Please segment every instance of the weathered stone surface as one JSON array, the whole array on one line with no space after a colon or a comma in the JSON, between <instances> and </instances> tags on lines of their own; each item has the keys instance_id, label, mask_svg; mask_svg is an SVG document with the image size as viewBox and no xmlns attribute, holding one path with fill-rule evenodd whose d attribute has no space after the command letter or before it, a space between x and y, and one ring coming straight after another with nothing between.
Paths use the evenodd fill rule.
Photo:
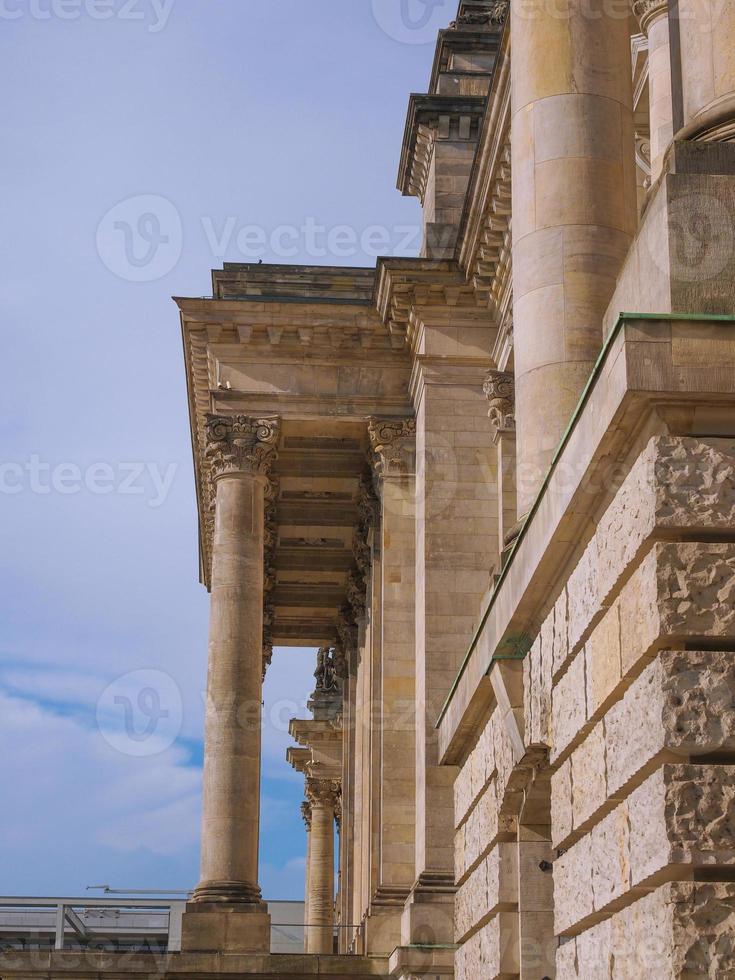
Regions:
<instances>
[{"instance_id":1,"label":"weathered stone surface","mask_svg":"<svg viewBox=\"0 0 735 980\"><path fill-rule=\"evenodd\" d=\"M607 794L605 739L603 726L601 722L590 732L581 744L571 755L571 768L573 811L573 825L575 830L587 821L597 809L605 803Z\"/></svg>"},{"instance_id":2,"label":"weathered stone surface","mask_svg":"<svg viewBox=\"0 0 735 980\"><path fill-rule=\"evenodd\" d=\"M614 796L665 752L692 755L735 750L735 658L730 652L662 651L605 717L605 733L608 764L608 793Z\"/></svg>"},{"instance_id":3,"label":"weathered stone surface","mask_svg":"<svg viewBox=\"0 0 735 980\"><path fill-rule=\"evenodd\" d=\"M594 910L594 901L592 877L592 859L591 836L587 835L554 862L554 896L555 930L557 934L565 933Z\"/></svg>"},{"instance_id":4,"label":"weathered stone surface","mask_svg":"<svg viewBox=\"0 0 735 980\"><path fill-rule=\"evenodd\" d=\"M585 664L585 657L583 649L577 655L566 672L553 689L552 698L552 749L551 756L552 762L562 754L579 734L587 720Z\"/></svg>"},{"instance_id":5,"label":"weathered stone surface","mask_svg":"<svg viewBox=\"0 0 735 980\"><path fill-rule=\"evenodd\" d=\"M555 676L566 662L570 651L568 635L568 613L567 592L565 588L556 602L553 612L553 625L552 656L553 672Z\"/></svg>"},{"instance_id":6,"label":"weathered stone surface","mask_svg":"<svg viewBox=\"0 0 735 980\"><path fill-rule=\"evenodd\" d=\"M459 980L492 980L499 977L511 976L518 973L518 918L516 913L502 913L492 919L458 949L455 961L455 977Z\"/></svg>"},{"instance_id":7,"label":"weathered stone surface","mask_svg":"<svg viewBox=\"0 0 735 980\"><path fill-rule=\"evenodd\" d=\"M699 867L735 864L735 766L665 765L632 793L628 802L630 825L630 855L633 885L641 883L670 864L689 864Z\"/></svg>"},{"instance_id":8,"label":"weathered stone surface","mask_svg":"<svg viewBox=\"0 0 735 980\"><path fill-rule=\"evenodd\" d=\"M551 804L552 842L554 847L558 847L572 832L574 824L573 809L571 759L567 759L551 776Z\"/></svg>"},{"instance_id":9,"label":"weathered stone surface","mask_svg":"<svg viewBox=\"0 0 735 980\"><path fill-rule=\"evenodd\" d=\"M549 639L539 635L524 661L524 704L525 744L527 748L533 746L548 746L550 742L552 676L553 669L552 650Z\"/></svg>"},{"instance_id":10,"label":"weathered stone surface","mask_svg":"<svg viewBox=\"0 0 735 980\"><path fill-rule=\"evenodd\" d=\"M462 942L470 931L488 914L488 864L486 859L481 862L460 887L456 893L454 913L455 917L455 941Z\"/></svg>"},{"instance_id":11,"label":"weathered stone surface","mask_svg":"<svg viewBox=\"0 0 735 980\"><path fill-rule=\"evenodd\" d=\"M594 912L605 909L611 902L623 895L629 890L631 873L630 860L630 837L628 811L626 803L619 806L594 826L591 832L591 857Z\"/></svg>"},{"instance_id":12,"label":"weathered stone surface","mask_svg":"<svg viewBox=\"0 0 735 980\"><path fill-rule=\"evenodd\" d=\"M601 606L598 582L599 553L600 545L595 535L588 545L569 579L567 586L568 608L568 641L570 653L578 645Z\"/></svg>"},{"instance_id":13,"label":"weathered stone surface","mask_svg":"<svg viewBox=\"0 0 735 980\"><path fill-rule=\"evenodd\" d=\"M576 924L596 913L602 912L636 886L656 884L657 876L682 873L681 866L698 868L731 867L735 864L735 766L664 765L554 863L554 890L557 933L572 929Z\"/></svg>"},{"instance_id":14,"label":"weathered stone surface","mask_svg":"<svg viewBox=\"0 0 735 980\"><path fill-rule=\"evenodd\" d=\"M621 679L622 674L619 608L617 604L610 609L593 632L585 647L588 714L594 716L606 707Z\"/></svg>"}]
</instances>

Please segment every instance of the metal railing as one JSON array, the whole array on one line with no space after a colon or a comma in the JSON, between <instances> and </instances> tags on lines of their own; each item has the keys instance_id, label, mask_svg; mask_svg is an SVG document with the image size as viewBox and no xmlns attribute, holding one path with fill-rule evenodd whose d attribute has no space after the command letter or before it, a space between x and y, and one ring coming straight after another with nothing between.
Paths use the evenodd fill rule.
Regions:
<instances>
[{"instance_id":1,"label":"metal railing","mask_svg":"<svg viewBox=\"0 0 735 980\"><path fill-rule=\"evenodd\" d=\"M71 950L181 952L182 917L186 906L186 899L121 896L100 898L0 897L0 949L33 950ZM268 904L271 914L271 951L276 952L297 952L305 949L305 937L309 930L324 927L317 924L303 922L303 906L297 902L273 902ZM347 935L346 943L352 952L358 952L362 946L363 924L335 924L334 929L335 949L342 945L337 937Z\"/></svg>"},{"instance_id":2,"label":"metal railing","mask_svg":"<svg viewBox=\"0 0 735 980\"><path fill-rule=\"evenodd\" d=\"M181 951L181 921L186 902L182 900L155 899L53 898L1 897L0 902L0 944L52 946L55 950L64 950L68 945L125 948L133 946Z\"/></svg>"}]
</instances>

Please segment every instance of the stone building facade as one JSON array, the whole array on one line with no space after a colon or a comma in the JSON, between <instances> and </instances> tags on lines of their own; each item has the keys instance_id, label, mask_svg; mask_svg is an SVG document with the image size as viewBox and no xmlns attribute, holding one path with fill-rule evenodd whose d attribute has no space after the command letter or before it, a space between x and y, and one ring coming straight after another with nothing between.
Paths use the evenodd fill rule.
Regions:
<instances>
[{"instance_id":1,"label":"stone building facade","mask_svg":"<svg viewBox=\"0 0 735 980\"><path fill-rule=\"evenodd\" d=\"M424 243L420 258L379 260L375 269L231 264L213 273L213 298L180 300L199 504L201 573L212 597L201 881L184 917L184 951L166 964L171 976L240 969L254 975L543 980L714 980L735 975L735 4L711 0L461 0L455 21L440 32L427 95L411 95L397 185L423 205ZM257 886L261 684L275 644L319 647L312 720L293 720L289 762L306 777L308 951L287 963L267 954L268 917ZM338 884L333 880L335 821L338 825Z\"/></svg>"}]
</instances>

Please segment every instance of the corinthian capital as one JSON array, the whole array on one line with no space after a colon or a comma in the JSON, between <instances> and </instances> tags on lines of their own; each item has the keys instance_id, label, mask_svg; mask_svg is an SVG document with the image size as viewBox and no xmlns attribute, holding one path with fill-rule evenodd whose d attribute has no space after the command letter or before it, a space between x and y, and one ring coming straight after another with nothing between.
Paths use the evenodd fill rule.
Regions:
<instances>
[{"instance_id":1,"label":"corinthian capital","mask_svg":"<svg viewBox=\"0 0 735 980\"><path fill-rule=\"evenodd\" d=\"M668 14L668 0L633 0L633 10L641 26L642 32L647 33L652 22L659 17Z\"/></svg>"},{"instance_id":2,"label":"corinthian capital","mask_svg":"<svg viewBox=\"0 0 735 980\"><path fill-rule=\"evenodd\" d=\"M338 780L323 779L312 777L308 777L306 781L306 796L308 804L312 809L315 807L329 807L336 810L341 793L341 788Z\"/></svg>"},{"instance_id":3,"label":"corinthian capital","mask_svg":"<svg viewBox=\"0 0 735 980\"><path fill-rule=\"evenodd\" d=\"M205 453L213 480L223 475L241 472L267 476L277 454L276 446L280 430L280 420L276 418L256 418L244 415L230 416L220 416L208 415L206 422L206 446Z\"/></svg>"},{"instance_id":4,"label":"corinthian capital","mask_svg":"<svg viewBox=\"0 0 735 980\"><path fill-rule=\"evenodd\" d=\"M389 419L372 418L368 422L368 432L372 453L373 467L380 478L391 476L403 476L412 473L414 468L416 422L414 418Z\"/></svg>"},{"instance_id":5,"label":"corinthian capital","mask_svg":"<svg viewBox=\"0 0 735 980\"><path fill-rule=\"evenodd\" d=\"M496 433L502 430L515 430L514 410L515 392L514 376L510 373L497 371L490 371L483 385L483 389L489 401L488 417Z\"/></svg>"},{"instance_id":6,"label":"corinthian capital","mask_svg":"<svg viewBox=\"0 0 735 980\"><path fill-rule=\"evenodd\" d=\"M311 822L312 818L311 805L309 801L305 800L301 805L301 815L306 827L307 831L311 829Z\"/></svg>"}]
</instances>

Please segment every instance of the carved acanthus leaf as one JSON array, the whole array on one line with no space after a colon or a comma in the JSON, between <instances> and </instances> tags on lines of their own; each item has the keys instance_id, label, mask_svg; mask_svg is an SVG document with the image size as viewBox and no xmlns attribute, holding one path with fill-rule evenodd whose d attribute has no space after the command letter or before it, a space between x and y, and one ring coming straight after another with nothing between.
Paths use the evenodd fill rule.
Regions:
<instances>
[{"instance_id":1,"label":"carved acanthus leaf","mask_svg":"<svg viewBox=\"0 0 735 980\"><path fill-rule=\"evenodd\" d=\"M489 372L483 385L483 390L487 397L489 402L488 416L492 425L496 432L515 429L514 405L515 395L515 388L514 375L508 372L493 371Z\"/></svg>"},{"instance_id":2,"label":"carved acanthus leaf","mask_svg":"<svg viewBox=\"0 0 735 980\"><path fill-rule=\"evenodd\" d=\"M208 415L206 421L206 439L205 458L209 467L210 476L214 479L223 475L242 472L267 476L277 453L277 443L280 431L280 418L256 418L244 415L232 416L222 416Z\"/></svg>"},{"instance_id":3,"label":"carved acanthus leaf","mask_svg":"<svg viewBox=\"0 0 735 980\"><path fill-rule=\"evenodd\" d=\"M634 13L639 21L643 32L647 33L650 26L653 20L668 13L668 0L633 0L632 4Z\"/></svg>"},{"instance_id":4,"label":"carved acanthus leaf","mask_svg":"<svg viewBox=\"0 0 735 980\"><path fill-rule=\"evenodd\" d=\"M368 422L368 432L372 453L372 461L375 471L381 479L387 476L402 476L412 473L414 468L416 422L415 418L389 419L370 418Z\"/></svg>"},{"instance_id":5,"label":"carved acanthus leaf","mask_svg":"<svg viewBox=\"0 0 735 980\"><path fill-rule=\"evenodd\" d=\"M340 782L336 780L308 777L306 781L306 798L312 809L315 807L330 807L335 810L341 794Z\"/></svg>"}]
</instances>

